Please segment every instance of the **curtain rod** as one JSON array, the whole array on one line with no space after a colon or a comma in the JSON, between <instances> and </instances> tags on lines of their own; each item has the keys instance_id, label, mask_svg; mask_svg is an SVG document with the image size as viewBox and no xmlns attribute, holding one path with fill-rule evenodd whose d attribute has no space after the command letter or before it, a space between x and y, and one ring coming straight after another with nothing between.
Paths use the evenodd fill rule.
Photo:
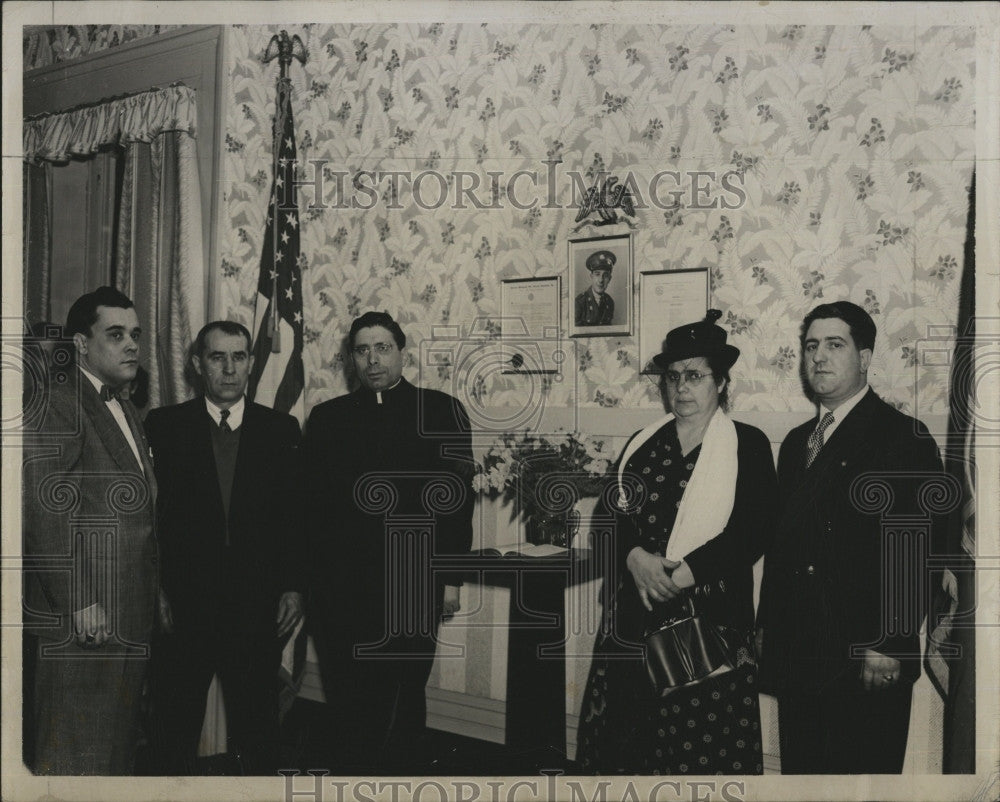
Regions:
<instances>
[{"instance_id":1,"label":"curtain rod","mask_svg":"<svg viewBox=\"0 0 1000 802\"><path fill-rule=\"evenodd\" d=\"M145 94L161 91L166 88L186 87L185 81L177 81L165 87L155 86L145 89L100 99L55 111L41 113L24 118L24 122L33 122L47 117L70 113L89 108L93 108L120 100Z\"/></svg>"}]
</instances>

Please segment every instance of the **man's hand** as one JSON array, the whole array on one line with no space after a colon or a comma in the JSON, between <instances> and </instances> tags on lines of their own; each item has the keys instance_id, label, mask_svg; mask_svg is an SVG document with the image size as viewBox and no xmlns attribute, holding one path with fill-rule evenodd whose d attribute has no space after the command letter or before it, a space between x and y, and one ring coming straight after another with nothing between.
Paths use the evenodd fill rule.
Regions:
<instances>
[{"instance_id":1,"label":"man's hand","mask_svg":"<svg viewBox=\"0 0 1000 802\"><path fill-rule=\"evenodd\" d=\"M293 591L286 591L281 597L278 604L277 623L278 627L277 637L282 638L292 631L301 619L303 615L303 601L300 593Z\"/></svg>"},{"instance_id":2,"label":"man's hand","mask_svg":"<svg viewBox=\"0 0 1000 802\"><path fill-rule=\"evenodd\" d=\"M461 609L460 602L460 589L458 586L446 585L444 588L444 595L442 609L442 618L446 620L450 618Z\"/></svg>"},{"instance_id":3,"label":"man's hand","mask_svg":"<svg viewBox=\"0 0 1000 802\"><path fill-rule=\"evenodd\" d=\"M80 646L86 648L95 648L103 646L108 638L106 613L101 603L96 603L73 613L73 623L76 643Z\"/></svg>"},{"instance_id":4,"label":"man's hand","mask_svg":"<svg viewBox=\"0 0 1000 802\"><path fill-rule=\"evenodd\" d=\"M161 587L158 594L158 618L160 627L163 632L169 634L173 633L174 625L171 606L168 598Z\"/></svg>"},{"instance_id":5,"label":"man's hand","mask_svg":"<svg viewBox=\"0 0 1000 802\"><path fill-rule=\"evenodd\" d=\"M652 601L662 602L674 598L681 593L681 589L671 578L668 572L676 564L663 557L651 554L641 547L634 547L627 557L626 563L635 581L640 599L647 610L652 610Z\"/></svg>"},{"instance_id":6,"label":"man's hand","mask_svg":"<svg viewBox=\"0 0 1000 802\"><path fill-rule=\"evenodd\" d=\"M899 660L881 654L866 648L861 673L861 678L866 691L883 689L892 687L899 682L901 665Z\"/></svg>"}]
</instances>

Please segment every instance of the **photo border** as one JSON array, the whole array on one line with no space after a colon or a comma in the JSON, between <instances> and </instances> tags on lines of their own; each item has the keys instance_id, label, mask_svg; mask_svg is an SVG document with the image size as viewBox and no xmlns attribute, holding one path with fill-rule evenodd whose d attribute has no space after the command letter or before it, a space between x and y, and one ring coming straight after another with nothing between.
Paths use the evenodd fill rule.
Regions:
<instances>
[{"instance_id":1,"label":"photo border","mask_svg":"<svg viewBox=\"0 0 1000 802\"><path fill-rule=\"evenodd\" d=\"M570 337L631 336L633 327L633 302L634 232L568 239L567 265L569 294L567 331ZM599 250L603 244L609 243L621 248L621 240L626 240L627 256L627 263L624 270L626 289L625 293L615 293L624 296L617 302L623 304L626 314L626 320L624 324L584 326L577 325L575 321L575 299L584 290L579 285L577 277L578 269L577 262L582 252ZM616 262L615 270L621 269Z\"/></svg>"}]
</instances>

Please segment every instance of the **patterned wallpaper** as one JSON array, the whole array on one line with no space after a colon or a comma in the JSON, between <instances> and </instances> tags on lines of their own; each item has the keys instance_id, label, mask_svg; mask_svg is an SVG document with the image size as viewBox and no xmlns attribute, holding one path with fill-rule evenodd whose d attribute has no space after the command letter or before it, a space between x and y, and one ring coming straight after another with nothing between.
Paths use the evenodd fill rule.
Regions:
<instances>
[{"instance_id":1,"label":"patterned wallpaper","mask_svg":"<svg viewBox=\"0 0 1000 802\"><path fill-rule=\"evenodd\" d=\"M489 188L487 171L536 170L539 190L525 177L516 194L541 200L535 208L420 208L402 186L395 205L385 180L373 209L307 210L312 190L300 194L307 334L307 406L346 391L339 346L353 316L371 308L388 309L416 342L430 336L433 324L460 326L463 335L499 314L500 278L567 273L567 241L574 225L568 172L632 174L643 193L660 170L737 172L746 198L740 209L694 209L690 190L674 208L639 208L634 243L637 270L711 266L712 299L742 357L734 370L734 404L742 410L807 409L797 374L798 324L807 309L826 300L849 298L871 311L881 331L871 374L874 387L902 409L941 412L945 406L946 369L917 368L916 344L930 326L955 323L974 137L972 28L775 27L569 26L437 25L314 25L295 28L311 53L307 65L291 67L300 158L325 160L327 171L435 170L454 180L455 170L475 172ZM270 172L269 140L276 68L258 61L276 27L235 26L230 37L232 101L227 110L226 209L221 282L225 315L250 322ZM551 384L552 402L571 404L574 383L582 406L656 407L652 384L638 373L635 337L574 339L579 381ZM485 404L515 403L517 378L482 376L475 391ZM420 372L415 348L406 375L447 390L452 379L447 370ZM560 158L556 208L547 208L544 159ZM709 178L701 205L735 199ZM682 183L661 182L662 206ZM423 196L435 201L441 186L428 179ZM369 201L346 180L345 197ZM563 281L563 322L571 305Z\"/></svg>"},{"instance_id":2,"label":"patterned wallpaper","mask_svg":"<svg viewBox=\"0 0 1000 802\"><path fill-rule=\"evenodd\" d=\"M23 35L23 65L25 70L46 66L71 60L140 39L183 27L179 25L105 25L89 24L72 26L26 26Z\"/></svg>"},{"instance_id":3,"label":"patterned wallpaper","mask_svg":"<svg viewBox=\"0 0 1000 802\"><path fill-rule=\"evenodd\" d=\"M322 161L326 209L309 209L312 189L300 193L306 332L307 407L347 390L340 345L353 316L374 307L393 312L411 339L407 377L450 391L462 368L420 365L420 345L438 324L458 327L460 338L497 336L501 278L561 275L563 325L571 307L566 279L567 238L627 231L615 226L574 232L571 172L588 185L600 171L632 176L646 207L636 210L635 270L710 266L713 304L743 356L734 369L733 398L737 409L764 411L808 409L797 377L798 323L809 308L828 299L849 298L871 311L880 329L871 375L875 388L903 410L944 412L948 368L918 365L917 344L932 326L955 324L968 188L974 151L973 28L579 25L425 24L291 25L309 49L309 62L291 68L300 159ZM237 26L227 29L230 80L226 119L219 313L250 324L270 176L270 130L277 67L258 60L278 26ZM636 336L569 340L576 376L542 385L554 406L658 407L652 384L638 373ZM155 32L138 26L82 26L47 31L52 53L76 53ZM525 392L524 379L487 372L475 375L463 395L485 405L519 405ZM386 178L368 193L350 182L360 170L435 174L423 183L424 209L404 179L395 197ZM515 209L503 191L519 169L538 173L518 180L513 194L530 209ZM456 182L480 183L471 200L456 208ZM675 171L679 179L660 177L655 205L648 189L662 171ZM742 199L721 185L723 174L741 190ZM491 191L489 172L500 175L499 199ZM372 208L335 208L340 198ZM365 187L377 184L367 173L358 180ZM348 174L337 194L337 170ZM708 187L694 198L693 181ZM695 170L715 175L693 180Z\"/></svg>"}]
</instances>

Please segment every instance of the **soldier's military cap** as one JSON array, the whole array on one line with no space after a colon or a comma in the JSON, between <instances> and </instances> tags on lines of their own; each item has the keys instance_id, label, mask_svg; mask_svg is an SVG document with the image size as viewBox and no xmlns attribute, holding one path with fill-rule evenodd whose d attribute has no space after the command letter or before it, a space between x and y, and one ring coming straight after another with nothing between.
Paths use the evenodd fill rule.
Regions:
<instances>
[{"instance_id":1,"label":"soldier's military cap","mask_svg":"<svg viewBox=\"0 0 1000 802\"><path fill-rule=\"evenodd\" d=\"M592 272L596 270L605 270L612 271L616 261L616 256L611 252L606 250L602 250L594 253L589 256L586 261L586 268Z\"/></svg>"}]
</instances>

